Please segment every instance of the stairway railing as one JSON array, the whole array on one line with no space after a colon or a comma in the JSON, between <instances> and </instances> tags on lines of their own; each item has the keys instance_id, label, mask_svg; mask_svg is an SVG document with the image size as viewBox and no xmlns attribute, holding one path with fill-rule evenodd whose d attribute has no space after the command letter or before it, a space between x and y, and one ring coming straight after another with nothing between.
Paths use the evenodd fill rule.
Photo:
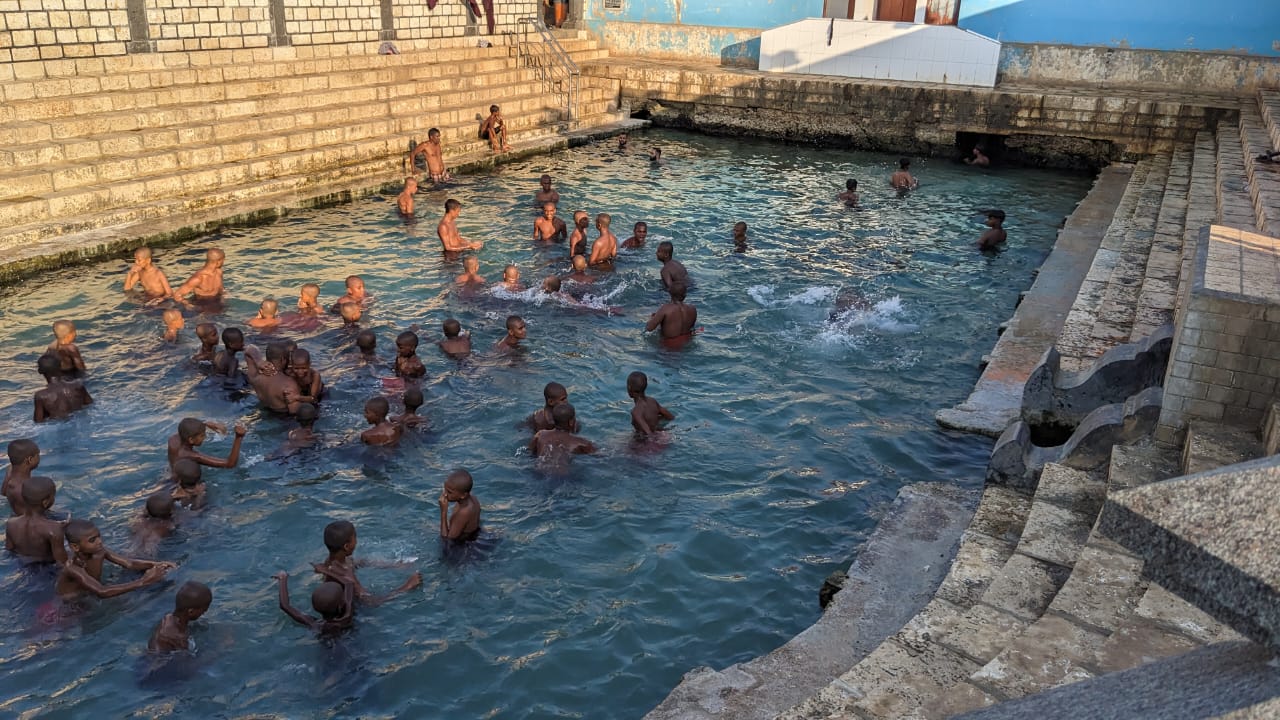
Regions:
<instances>
[{"instance_id":1,"label":"stairway railing","mask_svg":"<svg viewBox=\"0 0 1280 720\"><path fill-rule=\"evenodd\" d=\"M518 61L520 65L533 68L538 74L547 91L560 94L563 100L565 120L576 120L578 116L580 69L549 29L538 17L526 17L519 20L521 31L517 46Z\"/></svg>"}]
</instances>

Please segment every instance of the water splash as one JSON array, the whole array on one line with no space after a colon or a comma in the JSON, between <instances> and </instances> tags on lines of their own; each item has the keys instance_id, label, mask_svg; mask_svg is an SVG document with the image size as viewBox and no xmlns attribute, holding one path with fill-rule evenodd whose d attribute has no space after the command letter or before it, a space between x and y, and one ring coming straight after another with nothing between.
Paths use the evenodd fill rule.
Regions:
<instances>
[{"instance_id":1,"label":"water splash","mask_svg":"<svg viewBox=\"0 0 1280 720\"><path fill-rule=\"evenodd\" d=\"M910 321L899 295L874 302L869 306L864 304L852 306L841 311L833 312L816 336L824 343L849 345L854 344L869 331L875 331L894 334L914 332L918 326Z\"/></svg>"},{"instance_id":2,"label":"water splash","mask_svg":"<svg viewBox=\"0 0 1280 720\"><path fill-rule=\"evenodd\" d=\"M820 286L810 287L782 298L777 297L775 287L770 285L756 285L748 288L747 291L750 297L763 307L785 307L795 305L814 305L826 302L835 297L838 288L831 286Z\"/></svg>"}]
</instances>

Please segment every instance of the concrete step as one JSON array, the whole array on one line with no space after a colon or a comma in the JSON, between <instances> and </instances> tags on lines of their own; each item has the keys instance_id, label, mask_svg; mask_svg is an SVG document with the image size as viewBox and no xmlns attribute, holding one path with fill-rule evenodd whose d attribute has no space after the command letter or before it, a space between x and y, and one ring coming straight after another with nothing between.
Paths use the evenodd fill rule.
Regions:
<instances>
[{"instance_id":1,"label":"concrete step","mask_svg":"<svg viewBox=\"0 0 1280 720\"><path fill-rule=\"evenodd\" d=\"M1161 481L1181 475L1181 455L1176 449L1145 440L1134 444L1113 446L1108 469L1108 491L1121 490Z\"/></svg>"},{"instance_id":2,"label":"concrete step","mask_svg":"<svg viewBox=\"0 0 1280 720\"><path fill-rule=\"evenodd\" d=\"M1054 463L1047 463L1044 468L1035 492L1031 509L1018 546L1018 552L1049 563L1071 568L1087 540L1105 498L1106 484L1104 479L1086 471L1078 470Z\"/></svg>"},{"instance_id":3,"label":"concrete step","mask_svg":"<svg viewBox=\"0 0 1280 720\"><path fill-rule=\"evenodd\" d=\"M1188 424L1183 449L1181 468L1183 475L1190 475L1208 471L1258 458L1262 455L1262 446L1255 431L1205 422L1193 421Z\"/></svg>"},{"instance_id":4,"label":"concrete step","mask_svg":"<svg viewBox=\"0 0 1280 720\"><path fill-rule=\"evenodd\" d=\"M1132 218L1124 235L1117 261L1110 274L1091 334L1104 351L1114 345L1127 341L1130 336L1140 292L1170 169L1171 157L1159 156L1151 159L1151 169L1139 194Z\"/></svg>"},{"instance_id":5,"label":"concrete step","mask_svg":"<svg viewBox=\"0 0 1280 720\"><path fill-rule=\"evenodd\" d=\"M1192 272L1198 249L1201 231L1215 221L1217 213L1216 169L1217 153L1216 140L1211 132L1199 132L1196 137L1190 183L1187 196L1187 211L1184 227L1181 266L1179 277L1178 308L1183 307L1190 292Z\"/></svg>"},{"instance_id":6,"label":"concrete step","mask_svg":"<svg viewBox=\"0 0 1280 720\"><path fill-rule=\"evenodd\" d=\"M1159 327L1172 322L1176 305L1190 183L1194 151L1190 146L1176 149L1172 157L1153 237L1148 254L1130 332L1127 341L1135 342L1149 336Z\"/></svg>"},{"instance_id":7,"label":"concrete step","mask_svg":"<svg viewBox=\"0 0 1280 720\"><path fill-rule=\"evenodd\" d=\"M1119 262L1124 239L1132 223L1142 190L1154 165L1149 159L1136 163L1124 192L1068 314L1056 345L1062 357L1062 369L1070 371L1079 371L1091 365L1094 359L1104 353L1105 347L1094 338L1093 331L1112 273Z\"/></svg>"},{"instance_id":8,"label":"concrete step","mask_svg":"<svg viewBox=\"0 0 1280 720\"><path fill-rule=\"evenodd\" d=\"M1268 90L1258 90L1258 102L1261 113L1270 142L1270 150L1280 150L1280 91Z\"/></svg>"},{"instance_id":9,"label":"concrete step","mask_svg":"<svg viewBox=\"0 0 1280 720\"><path fill-rule=\"evenodd\" d=\"M1275 237L1280 237L1280 163L1263 163L1256 160L1257 156L1269 152L1272 146L1270 136L1261 114L1255 108L1246 106L1240 110L1240 136L1249 194L1251 199L1259 232Z\"/></svg>"},{"instance_id":10,"label":"concrete step","mask_svg":"<svg viewBox=\"0 0 1280 720\"><path fill-rule=\"evenodd\" d=\"M1257 221L1252 200L1247 187L1246 169L1244 163L1242 140L1238 128L1220 125L1217 131L1218 154L1217 159L1217 224L1252 232L1256 231Z\"/></svg>"}]
</instances>

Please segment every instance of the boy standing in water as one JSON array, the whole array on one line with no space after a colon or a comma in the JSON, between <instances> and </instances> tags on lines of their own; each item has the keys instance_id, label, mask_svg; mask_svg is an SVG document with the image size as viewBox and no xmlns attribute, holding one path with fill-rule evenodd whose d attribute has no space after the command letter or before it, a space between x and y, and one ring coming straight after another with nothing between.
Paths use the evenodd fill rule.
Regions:
<instances>
[{"instance_id":1,"label":"boy standing in water","mask_svg":"<svg viewBox=\"0 0 1280 720\"><path fill-rule=\"evenodd\" d=\"M181 586L176 594L173 612L165 615L154 629L148 642L148 652L165 652L184 651L190 649L189 624L202 616L212 604L212 594L210 588L205 584L189 580Z\"/></svg>"},{"instance_id":2,"label":"boy standing in water","mask_svg":"<svg viewBox=\"0 0 1280 720\"><path fill-rule=\"evenodd\" d=\"M405 379L419 379L426 375L425 367L416 353L419 342L418 336L410 331L404 331L396 337L397 357L395 363L395 374Z\"/></svg>"},{"instance_id":3,"label":"boy standing in water","mask_svg":"<svg viewBox=\"0 0 1280 720\"><path fill-rule=\"evenodd\" d=\"M613 261L617 254L617 238L610 230L611 216L605 213L601 213L596 216L595 225L599 235L592 247L588 264L600 270L613 270Z\"/></svg>"},{"instance_id":4,"label":"boy standing in water","mask_svg":"<svg viewBox=\"0 0 1280 720\"><path fill-rule=\"evenodd\" d=\"M469 255L463 261L464 272L455 278L456 283L462 285L480 285L485 283L485 279L478 274L478 258L473 255Z\"/></svg>"},{"instance_id":5,"label":"boy standing in water","mask_svg":"<svg viewBox=\"0 0 1280 720\"><path fill-rule=\"evenodd\" d=\"M988 228L981 236L978 242L979 250L991 250L1007 240L1007 234L1003 227L1005 212L997 209L987 210L985 223Z\"/></svg>"},{"instance_id":6,"label":"boy standing in water","mask_svg":"<svg viewBox=\"0 0 1280 720\"><path fill-rule=\"evenodd\" d=\"M627 387L628 395L634 400L634 407L631 414L633 427L638 434L648 436L659 430L660 422L674 420L674 415L655 400L646 396L647 382L647 376L642 372L637 371L630 374L627 380Z\"/></svg>"},{"instance_id":7,"label":"boy standing in water","mask_svg":"<svg viewBox=\"0 0 1280 720\"><path fill-rule=\"evenodd\" d=\"M262 301L256 317L248 321L248 325L254 328L269 331L274 330L279 327L280 321L278 314L278 303L275 299L267 298Z\"/></svg>"},{"instance_id":8,"label":"boy standing in water","mask_svg":"<svg viewBox=\"0 0 1280 720\"><path fill-rule=\"evenodd\" d=\"M461 202L451 198L446 201L444 208L444 215L438 225L437 230L438 237L441 241L444 252L449 253L456 253L468 250L477 250L483 248L483 243L479 241L468 242L462 238L457 228L456 222L461 210Z\"/></svg>"},{"instance_id":9,"label":"boy standing in water","mask_svg":"<svg viewBox=\"0 0 1280 720\"><path fill-rule=\"evenodd\" d=\"M413 572L400 587L383 596L374 596L361 584L356 575L357 563L352 556L357 545L357 536L355 526L347 521L333 521L325 527L323 537L324 543L329 553L325 562L313 565L316 572L327 578L353 590L356 599L365 604L376 606L421 585L421 573Z\"/></svg>"},{"instance_id":10,"label":"boy standing in water","mask_svg":"<svg viewBox=\"0 0 1280 720\"><path fill-rule=\"evenodd\" d=\"M521 292L525 290L524 286L520 281L520 274L516 265L507 265L503 272L503 278L501 284L506 290L513 292Z\"/></svg>"},{"instance_id":11,"label":"boy standing in water","mask_svg":"<svg viewBox=\"0 0 1280 720\"><path fill-rule=\"evenodd\" d=\"M838 195L838 199L846 205L851 207L857 205L859 198L857 190L857 181L854 179L848 179L846 182L846 190Z\"/></svg>"},{"instance_id":12,"label":"boy standing in water","mask_svg":"<svg viewBox=\"0 0 1280 720\"><path fill-rule=\"evenodd\" d=\"M344 586L338 582L330 581L323 582L313 591L311 600L313 609L320 613L320 618L313 617L294 608L291 604L289 596L287 571L279 571L273 576L279 583L278 605L289 617L323 637L335 635L353 626L354 600L354 588L350 585Z\"/></svg>"},{"instance_id":13,"label":"boy standing in water","mask_svg":"<svg viewBox=\"0 0 1280 720\"><path fill-rule=\"evenodd\" d=\"M66 565L68 558L63 541L63 524L48 517L47 513L54 503L56 495L56 488L53 481L46 477L31 477L24 482L21 489L23 510L22 514L7 521L5 528L5 545L6 549L30 561L42 563L54 563Z\"/></svg>"},{"instance_id":14,"label":"boy standing in water","mask_svg":"<svg viewBox=\"0 0 1280 720\"><path fill-rule=\"evenodd\" d=\"M587 259L581 254L573 255L572 262L572 272L564 277L564 280L570 281L582 284L593 283L596 279L587 273Z\"/></svg>"},{"instance_id":15,"label":"boy standing in water","mask_svg":"<svg viewBox=\"0 0 1280 720\"><path fill-rule=\"evenodd\" d=\"M569 236L570 256L579 255L587 256L587 232L590 222L589 214L584 211L576 211L574 214L575 228Z\"/></svg>"},{"instance_id":16,"label":"boy standing in water","mask_svg":"<svg viewBox=\"0 0 1280 720\"><path fill-rule=\"evenodd\" d=\"M733 239L735 246L734 252L742 253L746 252L748 248L747 243L747 232L748 228L747 223L740 221L733 226Z\"/></svg>"},{"instance_id":17,"label":"boy standing in water","mask_svg":"<svg viewBox=\"0 0 1280 720\"><path fill-rule=\"evenodd\" d=\"M471 340L470 335L461 335L461 326L458 320L449 317L442 324L444 339L438 342L439 349L452 359L458 359L471 353Z\"/></svg>"},{"instance_id":18,"label":"boy standing in water","mask_svg":"<svg viewBox=\"0 0 1280 720\"><path fill-rule=\"evenodd\" d=\"M57 578L55 590L65 600L73 600L88 592L100 598L114 597L161 581L169 570L177 566L169 562L156 562L120 556L104 547L99 530L91 521L80 519L72 519L66 524L65 537L73 552ZM113 585L104 585L101 580L104 563L108 561L128 570L145 572L142 577L129 582Z\"/></svg>"},{"instance_id":19,"label":"boy standing in water","mask_svg":"<svg viewBox=\"0 0 1280 720\"><path fill-rule=\"evenodd\" d=\"M671 242L664 241L659 244L655 255L662 264L660 276L664 286L668 288L676 281L688 284L688 271L681 263L673 259L674 248Z\"/></svg>"},{"instance_id":20,"label":"boy standing in water","mask_svg":"<svg viewBox=\"0 0 1280 720\"><path fill-rule=\"evenodd\" d=\"M545 208L546 203L557 207L560 200L560 194L552 188L553 177L548 174L543 174L540 178L540 190L535 193L534 202L535 206L541 205Z\"/></svg>"},{"instance_id":21,"label":"boy standing in water","mask_svg":"<svg viewBox=\"0 0 1280 720\"><path fill-rule=\"evenodd\" d=\"M188 295L194 295L195 301L206 301L220 299L224 293L223 278L223 267L225 260L225 254L220 248L212 248L207 251L205 265L197 271L173 293L174 298L183 302Z\"/></svg>"},{"instance_id":22,"label":"boy standing in water","mask_svg":"<svg viewBox=\"0 0 1280 720\"><path fill-rule=\"evenodd\" d=\"M310 352L300 348L294 350L289 357L288 373L295 379L304 402L317 403L323 394L325 387L320 373L312 368Z\"/></svg>"},{"instance_id":23,"label":"boy standing in water","mask_svg":"<svg viewBox=\"0 0 1280 720\"><path fill-rule=\"evenodd\" d=\"M576 454L587 454L596 452L596 447L586 439L574 434L572 428L576 427L576 411L570 403L564 402L555 406L551 413L554 424L553 429L536 431L529 446L536 457L541 458L554 456L562 461L567 460L567 455Z\"/></svg>"},{"instance_id":24,"label":"boy standing in water","mask_svg":"<svg viewBox=\"0 0 1280 720\"><path fill-rule=\"evenodd\" d=\"M230 380L238 380L241 375L239 368L237 354L244 351L244 338L243 333L240 329L233 327L223 329L222 338L224 349L216 353L213 358L213 374L226 377Z\"/></svg>"},{"instance_id":25,"label":"boy standing in water","mask_svg":"<svg viewBox=\"0 0 1280 720\"><path fill-rule=\"evenodd\" d=\"M297 306L299 313L306 315L315 315L320 313L321 309L319 301L319 295L320 289L318 285L314 283L308 283L301 286Z\"/></svg>"},{"instance_id":26,"label":"boy standing in water","mask_svg":"<svg viewBox=\"0 0 1280 720\"><path fill-rule=\"evenodd\" d=\"M644 246L646 240L648 228L647 223L642 221L635 224L633 230L633 235L623 242L622 247L628 249L636 249Z\"/></svg>"},{"instance_id":27,"label":"boy standing in water","mask_svg":"<svg viewBox=\"0 0 1280 720\"><path fill-rule=\"evenodd\" d=\"M396 418L394 422L404 427L415 427L426 422L426 418L418 414L417 410L424 404L424 396L420 387L410 386L405 389L403 397L404 413Z\"/></svg>"},{"instance_id":28,"label":"boy standing in water","mask_svg":"<svg viewBox=\"0 0 1280 720\"><path fill-rule=\"evenodd\" d=\"M50 419L61 419L69 416L74 412L94 402L80 380L68 379L64 376L59 358L51 354L44 354L37 361L38 372L46 378L47 386L34 394L34 421L38 423Z\"/></svg>"},{"instance_id":29,"label":"boy standing in water","mask_svg":"<svg viewBox=\"0 0 1280 720\"><path fill-rule=\"evenodd\" d=\"M78 348L74 343L77 334L74 324L66 319L53 322L53 332L56 340L48 346L46 352L55 356L59 359L61 373L68 376L76 376L85 371L86 367Z\"/></svg>"},{"instance_id":30,"label":"boy standing in water","mask_svg":"<svg viewBox=\"0 0 1280 720\"><path fill-rule=\"evenodd\" d=\"M503 338L499 340L495 346L495 351L502 353L509 352L519 348L519 343L527 337L527 329L526 322L519 316L515 315L507 316L506 323L506 334Z\"/></svg>"},{"instance_id":31,"label":"boy standing in water","mask_svg":"<svg viewBox=\"0 0 1280 720\"><path fill-rule=\"evenodd\" d=\"M543 205L543 215L535 220L534 241L551 242L559 242L565 239L567 231L565 222L556 217L557 207L555 203L548 202Z\"/></svg>"},{"instance_id":32,"label":"boy standing in water","mask_svg":"<svg viewBox=\"0 0 1280 720\"><path fill-rule=\"evenodd\" d=\"M388 446L398 443L402 435L403 429L400 424L390 422L387 418L390 409L388 401L383 397L379 396L370 399L365 403L364 412L365 418L371 428L362 432L360 436L362 441L367 445Z\"/></svg>"},{"instance_id":33,"label":"boy standing in water","mask_svg":"<svg viewBox=\"0 0 1280 720\"><path fill-rule=\"evenodd\" d=\"M226 427L217 423L202 421L196 418L185 418L178 423L177 432L170 437L167 443L167 456L169 465L176 479L176 463L183 459L189 459L201 465L217 468L234 468L237 464L241 446L246 430L241 424L234 427L234 437L231 449L225 460L200 453L196 448L204 443L206 436L206 428L225 433Z\"/></svg>"},{"instance_id":34,"label":"boy standing in water","mask_svg":"<svg viewBox=\"0 0 1280 720\"><path fill-rule=\"evenodd\" d=\"M918 188L918 180L912 176L909 170L910 162L909 158L901 158L899 164L899 169L892 174L890 179L890 183L892 187L898 190L908 190Z\"/></svg>"},{"instance_id":35,"label":"boy standing in water","mask_svg":"<svg viewBox=\"0 0 1280 720\"><path fill-rule=\"evenodd\" d=\"M351 275L346 278L345 283L345 294L336 301L333 307L335 311L340 311L341 305L349 302L362 306L367 301L368 297L363 279L357 275Z\"/></svg>"},{"instance_id":36,"label":"boy standing in water","mask_svg":"<svg viewBox=\"0 0 1280 720\"><path fill-rule=\"evenodd\" d=\"M477 499L472 495L473 479L466 470L456 469L447 477L438 501L440 509L440 536L449 541L466 542L476 539L480 531L481 506ZM451 518L449 515L448 508L451 503L456 504Z\"/></svg>"},{"instance_id":37,"label":"boy standing in water","mask_svg":"<svg viewBox=\"0 0 1280 720\"><path fill-rule=\"evenodd\" d=\"M544 387L544 407L534 412L526 421L533 429L535 433L542 430L554 429L555 425L552 415L555 407L568 402L567 389L561 384L557 382L549 382ZM577 433L579 428L575 419L569 431Z\"/></svg>"},{"instance_id":38,"label":"boy standing in water","mask_svg":"<svg viewBox=\"0 0 1280 720\"><path fill-rule=\"evenodd\" d=\"M417 191L417 181L411 176L405 178L403 191L397 197L397 204L399 212L405 216L412 216L414 212L414 195Z\"/></svg>"},{"instance_id":39,"label":"boy standing in water","mask_svg":"<svg viewBox=\"0 0 1280 720\"><path fill-rule=\"evenodd\" d=\"M128 272L124 284L124 291L128 292L140 284L146 297L151 301L159 301L174 294L165 275L152 261L152 252L150 248L143 246L134 251L135 262Z\"/></svg>"},{"instance_id":40,"label":"boy standing in water","mask_svg":"<svg viewBox=\"0 0 1280 720\"><path fill-rule=\"evenodd\" d=\"M32 439L19 439L9 442L7 452L10 463L5 475L0 491L8 501L13 515L22 515L26 506L22 500L22 486L31 476L31 472L39 466L40 452L37 444Z\"/></svg>"},{"instance_id":41,"label":"boy standing in water","mask_svg":"<svg viewBox=\"0 0 1280 720\"><path fill-rule=\"evenodd\" d=\"M357 302L343 302L338 305L338 311L343 321L343 328L358 328L358 323L362 316L362 310Z\"/></svg>"},{"instance_id":42,"label":"boy standing in water","mask_svg":"<svg viewBox=\"0 0 1280 720\"><path fill-rule=\"evenodd\" d=\"M165 330L163 338L166 342L177 342L179 331L185 327L185 321L183 316L180 311L174 308L168 308L162 314L162 319L165 325Z\"/></svg>"},{"instance_id":43,"label":"boy standing in water","mask_svg":"<svg viewBox=\"0 0 1280 720\"><path fill-rule=\"evenodd\" d=\"M211 323L201 323L196 326L196 335L201 344L200 350L190 359L194 362L213 362L217 353L219 334L217 327Z\"/></svg>"},{"instance_id":44,"label":"boy standing in water","mask_svg":"<svg viewBox=\"0 0 1280 720\"><path fill-rule=\"evenodd\" d=\"M175 462L173 468L173 475L178 485L172 492L170 496L173 501L189 509L197 510L203 507L206 499L207 487L203 481L200 465L190 458L182 458Z\"/></svg>"},{"instance_id":45,"label":"boy standing in water","mask_svg":"<svg viewBox=\"0 0 1280 720\"><path fill-rule=\"evenodd\" d=\"M670 302L662 306L651 317L646 325L645 332L659 330L665 344L674 345L679 341L687 340L692 337L694 326L697 321L697 310L693 305L685 303L686 287L682 282L676 282L669 286Z\"/></svg>"}]
</instances>

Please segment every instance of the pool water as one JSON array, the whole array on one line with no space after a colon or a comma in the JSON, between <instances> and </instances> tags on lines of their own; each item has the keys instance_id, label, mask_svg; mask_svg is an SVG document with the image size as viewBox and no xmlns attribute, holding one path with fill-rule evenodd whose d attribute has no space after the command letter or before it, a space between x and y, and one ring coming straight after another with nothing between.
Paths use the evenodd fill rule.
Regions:
<instances>
[{"instance_id":1,"label":"pool water","mask_svg":"<svg viewBox=\"0 0 1280 720\"><path fill-rule=\"evenodd\" d=\"M975 170L940 160L916 162L921 189L902 198L886 187L895 157L655 131L634 137L628 155L604 143L518 162L418 195L417 222L397 218L392 195L296 214L270 226L231 231L156 254L175 286L197 267L211 244L226 249L229 298L224 315L188 317L179 346L162 344L159 314L120 292L126 259L57 271L0 291L0 441L33 436L44 451L40 470L60 484L56 508L98 521L109 547L130 551L130 525L165 474L164 442L185 415L249 426L240 466L206 470L212 505L159 546L158 556L181 564L165 584L99 603L50 627L35 622L36 608L50 597L50 578L7 559L0 571L0 715L40 712L44 717L145 717L173 712L208 717L639 717L661 700L690 667L723 667L768 652L817 619L817 590L827 573L843 566L901 487L920 480L979 485L991 441L939 430L932 414L965 398L1002 322L1051 246L1057 226L1090 185L1086 176L1036 170ZM291 309L302 282L320 281L323 301L332 303L349 273L361 273L375 299L361 324L377 331L382 359L391 361L397 331L420 325L429 428L388 451L361 447L362 402L380 391L388 369L361 364L338 323L290 336L310 351L330 388L318 427L322 447L281 459L274 456L291 424L224 390L189 365L197 321L242 325L269 294ZM512 261L529 284L565 269L564 246L534 247L532 195L542 171L556 175L562 218L575 209L611 212L620 241L638 219L650 223L649 245L621 256L617 271L590 290L591 309L568 308L535 292L460 294L451 283L461 264L442 259L434 228L446 196L463 201L462 235L484 240L480 272L495 281ZM361 577L376 593L396 587L413 568L422 571L424 587L380 607L361 609L355 630L336 643L322 643L277 610L272 573L287 569L296 606L310 611L311 563L325 558L321 529L333 519L350 519L360 532L356 556L408 565L362 569ZM75 319L96 404L67 421L33 425L30 396L42 384L34 365L58 318ZM536 466L519 422L542 404L541 387L552 379L564 383L598 455L576 457L566 473ZM692 275L703 333L681 351L664 350L641 327L664 299L653 251L669 238ZM194 630L195 658L148 675L142 658L148 634L188 578L211 585L215 602ZM459 465L473 472L486 530L482 549L460 563L442 559L436 502L445 474ZM633 369L649 374L649 393L677 415L664 446L633 444L625 380ZM451 315L473 334L477 355L461 363L446 361L434 348L441 321ZM1010 242L1000 254L980 254L974 247L986 206L1005 209ZM511 312L528 320L527 349L508 357L488 354ZM847 176L862 180L862 205L850 210L834 200ZM749 222L749 252L732 253L731 225ZM204 450L224 457L231 439L211 435ZM830 318L840 295L865 301ZM645 152L661 144L666 164L650 167Z\"/></svg>"}]
</instances>

